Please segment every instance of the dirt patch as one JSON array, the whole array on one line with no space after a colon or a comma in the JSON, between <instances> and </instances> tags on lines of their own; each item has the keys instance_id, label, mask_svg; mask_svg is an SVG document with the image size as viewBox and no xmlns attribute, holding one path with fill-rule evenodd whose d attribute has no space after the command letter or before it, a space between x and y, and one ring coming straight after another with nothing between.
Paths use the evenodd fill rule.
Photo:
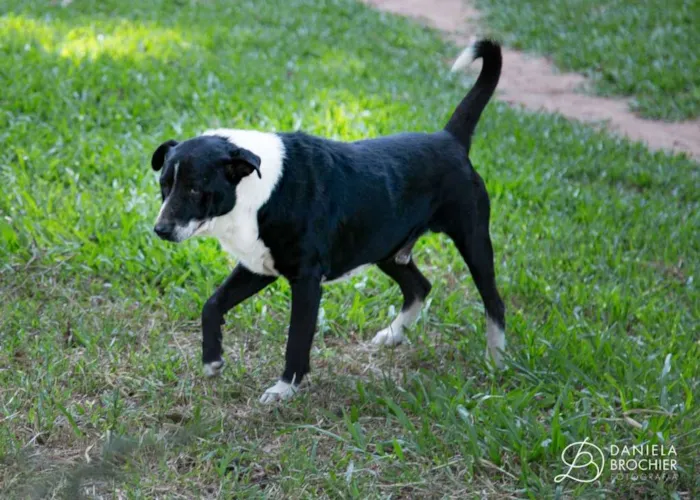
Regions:
<instances>
[{"instance_id":1,"label":"dirt patch","mask_svg":"<svg viewBox=\"0 0 700 500\"><path fill-rule=\"evenodd\" d=\"M503 101L537 111L557 112L569 118L591 123L604 124L609 129L636 141L641 141L651 148L687 153L696 160L700 160L700 120L670 123L640 118L630 111L627 100L593 96L579 92L587 83L586 78L579 74L558 72L552 63L545 58L531 56L519 51L503 49L504 64L497 95ZM486 33L479 21L479 12L463 0L362 0L367 4L382 10L414 18L443 31L452 40L460 45L467 45L472 37Z\"/></svg>"}]
</instances>

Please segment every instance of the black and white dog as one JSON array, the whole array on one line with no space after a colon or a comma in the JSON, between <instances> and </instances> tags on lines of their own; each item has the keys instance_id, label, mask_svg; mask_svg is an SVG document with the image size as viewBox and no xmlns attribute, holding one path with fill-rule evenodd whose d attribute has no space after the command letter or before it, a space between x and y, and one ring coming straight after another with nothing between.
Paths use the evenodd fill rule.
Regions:
<instances>
[{"instance_id":1,"label":"black and white dog","mask_svg":"<svg viewBox=\"0 0 700 500\"><path fill-rule=\"evenodd\" d=\"M159 238L179 243L194 235L216 237L223 248L235 256L239 264L205 304L202 314L204 372L211 377L222 369L222 326L226 312L282 276L290 282L292 299L285 368L279 381L264 392L260 401L267 403L292 397L309 369L309 359L323 285L346 277L371 263L397 282L405 298L400 314L373 338L373 344L394 345L404 341L403 329L416 319L432 286L411 260L412 245L427 231L446 233L454 242L466 262L485 305L488 348L495 364L500 367L505 346L505 309L496 287L489 224L490 204L485 185L468 158L471 137L482 112L498 84L502 63L500 46L492 41L480 40L462 52L452 70L462 69L474 59L483 58L483 68L474 86L458 106L442 131L433 133L407 133L349 143L337 142L301 133L269 133L246 130L218 129L180 143L172 139L158 146L152 157L152 166L159 174L163 203L154 228Z\"/></svg>"}]
</instances>

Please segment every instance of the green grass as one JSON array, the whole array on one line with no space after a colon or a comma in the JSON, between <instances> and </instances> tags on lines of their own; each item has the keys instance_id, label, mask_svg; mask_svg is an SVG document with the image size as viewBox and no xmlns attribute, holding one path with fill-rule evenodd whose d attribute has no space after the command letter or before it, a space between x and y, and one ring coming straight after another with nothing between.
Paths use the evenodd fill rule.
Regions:
<instances>
[{"instance_id":1,"label":"green grass","mask_svg":"<svg viewBox=\"0 0 700 500\"><path fill-rule=\"evenodd\" d=\"M680 120L700 117L700 55L695 48L700 46L700 31L697 26L700 15L700 0L647 0L643 1L621 0L478 0L477 4L484 9L486 22L508 45L548 56L561 68L581 72L592 79L595 91L603 95L630 96L633 110L646 117L669 120Z\"/></svg>"},{"instance_id":2,"label":"green grass","mask_svg":"<svg viewBox=\"0 0 700 500\"><path fill-rule=\"evenodd\" d=\"M204 380L199 363L199 310L232 266L213 241L197 240L174 246L155 239L151 227L159 206L158 186L148 161L155 146L170 137L185 138L213 125L283 130L297 129L348 140L405 130L439 129L471 83L448 73L445 62L458 52L433 32L349 1L173 2L76 1L68 7L20 0L0 3L0 184L0 489L5 496L86 495L128 498L259 497L453 497L698 496L698 362L700 179L698 165L680 157L667 156L556 117L523 113L491 103L478 129L471 155L491 194L499 284L508 307L509 369L495 374L484 363L485 338L482 306L468 273L453 246L440 236L426 237L417 248L416 260L434 285L431 302L412 334L412 345L383 350L368 348L367 341L391 319L391 308L400 306L400 291L377 271L326 289L313 356L311 384L297 399L274 408L259 406L256 399L281 371L290 289L281 281L230 313L224 334L228 367L220 380ZM609 470L594 484L552 481L564 469L559 457L567 444L586 438L599 445L674 444L681 467L677 480L614 481Z\"/></svg>"}]
</instances>

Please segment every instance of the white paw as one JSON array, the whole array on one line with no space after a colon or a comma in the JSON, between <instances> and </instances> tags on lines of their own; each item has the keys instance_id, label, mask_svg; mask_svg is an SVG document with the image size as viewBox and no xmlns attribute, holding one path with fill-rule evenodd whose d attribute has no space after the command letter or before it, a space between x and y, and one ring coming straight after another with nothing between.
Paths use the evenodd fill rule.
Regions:
<instances>
[{"instance_id":1,"label":"white paw","mask_svg":"<svg viewBox=\"0 0 700 500\"><path fill-rule=\"evenodd\" d=\"M378 332L372 340L372 344L379 345L392 346L401 344L405 339L401 328L393 328L390 326Z\"/></svg>"},{"instance_id":2,"label":"white paw","mask_svg":"<svg viewBox=\"0 0 700 500\"><path fill-rule=\"evenodd\" d=\"M210 378L213 377L218 376L221 372L223 368L224 364L224 360L214 361L209 363L205 363L203 366L205 376Z\"/></svg>"},{"instance_id":3,"label":"white paw","mask_svg":"<svg viewBox=\"0 0 700 500\"><path fill-rule=\"evenodd\" d=\"M487 350L486 354L488 363L488 357L492 361L496 368L501 369L505 367L503 359L506 344L505 333L501 327L487 315Z\"/></svg>"},{"instance_id":4,"label":"white paw","mask_svg":"<svg viewBox=\"0 0 700 500\"><path fill-rule=\"evenodd\" d=\"M496 348L487 348L485 354L486 363L494 367L499 370L503 370L505 367L503 353L502 349Z\"/></svg>"},{"instance_id":5,"label":"white paw","mask_svg":"<svg viewBox=\"0 0 700 500\"><path fill-rule=\"evenodd\" d=\"M260 398L260 402L264 404L269 404L290 399L298 392L298 385L286 383L280 379L275 385L267 389Z\"/></svg>"}]
</instances>

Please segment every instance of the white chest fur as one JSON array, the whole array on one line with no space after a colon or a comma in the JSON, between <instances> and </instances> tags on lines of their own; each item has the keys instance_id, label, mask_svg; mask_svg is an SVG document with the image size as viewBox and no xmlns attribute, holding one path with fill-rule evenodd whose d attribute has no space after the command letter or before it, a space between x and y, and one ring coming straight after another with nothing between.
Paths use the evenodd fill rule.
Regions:
<instances>
[{"instance_id":1,"label":"white chest fur","mask_svg":"<svg viewBox=\"0 0 700 500\"><path fill-rule=\"evenodd\" d=\"M232 255L249 270L258 274L278 276L279 274L274 265L274 261L270 251L259 237L259 231L257 221L257 214L235 208L229 214L213 219L210 223L205 234L212 236L218 239L223 249Z\"/></svg>"},{"instance_id":2,"label":"white chest fur","mask_svg":"<svg viewBox=\"0 0 700 500\"><path fill-rule=\"evenodd\" d=\"M247 149L261 158L261 178L254 174L248 176L241 180L236 189L236 203L232 211L222 216L212 219L201 234L216 237L224 249L235 257L247 268L253 272L265 275L278 275L271 252L260 238L257 213L269 198L281 176L285 151L281 138L275 134L256 131L229 129L219 129L206 132L202 135L217 135L225 138L237 146Z\"/></svg>"}]
</instances>

